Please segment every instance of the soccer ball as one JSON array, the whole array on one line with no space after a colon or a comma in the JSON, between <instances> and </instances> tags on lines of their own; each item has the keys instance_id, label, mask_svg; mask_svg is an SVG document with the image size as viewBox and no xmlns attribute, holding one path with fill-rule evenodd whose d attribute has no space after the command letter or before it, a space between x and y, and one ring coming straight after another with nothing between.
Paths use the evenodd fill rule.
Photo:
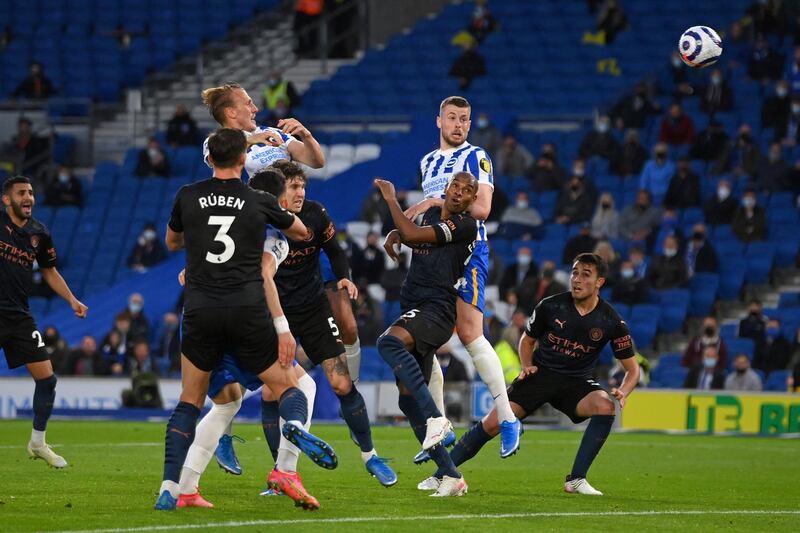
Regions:
<instances>
[{"instance_id":1,"label":"soccer ball","mask_svg":"<svg viewBox=\"0 0 800 533\"><path fill-rule=\"evenodd\" d=\"M684 63L691 67L702 68L709 66L716 62L722 53L722 42L719 36L713 29L706 26L694 26L685 31L682 35L679 42L679 53Z\"/></svg>"}]
</instances>

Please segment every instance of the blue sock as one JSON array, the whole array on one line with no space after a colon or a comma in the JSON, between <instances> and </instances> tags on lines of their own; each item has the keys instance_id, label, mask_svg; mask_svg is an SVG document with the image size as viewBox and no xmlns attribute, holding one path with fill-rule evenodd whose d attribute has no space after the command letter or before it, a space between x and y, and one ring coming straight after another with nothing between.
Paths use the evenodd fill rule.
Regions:
<instances>
[{"instance_id":1,"label":"blue sock","mask_svg":"<svg viewBox=\"0 0 800 533\"><path fill-rule=\"evenodd\" d=\"M438 467L437 474L442 474L436 477L440 478L445 475L456 478L460 478L461 474L457 469L450 455L443 444L438 444L427 451Z\"/></svg>"},{"instance_id":2,"label":"blue sock","mask_svg":"<svg viewBox=\"0 0 800 533\"><path fill-rule=\"evenodd\" d=\"M449 453L454 465L458 466L474 457L486 443L490 441L493 437L488 434L484 429L481 421L479 421L466 432ZM444 473L441 468L433 475L440 479Z\"/></svg>"},{"instance_id":3,"label":"blue sock","mask_svg":"<svg viewBox=\"0 0 800 533\"><path fill-rule=\"evenodd\" d=\"M40 431L45 431L47 424L52 412L55 398L55 390L57 379L54 374L49 377L35 381L35 388L33 400L33 429Z\"/></svg>"},{"instance_id":4,"label":"blue sock","mask_svg":"<svg viewBox=\"0 0 800 533\"><path fill-rule=\"evenodd\" d=\"M262 428L269 448L274 461L277 457L281 434L279 426L279 403L276 401L261 401L261 408Z\"/></svg>"},{"instance_id":5,"label":"blue sock","mask_svg":"<svg viewBox=\"0 0 800 533\"><path fill-rule=\"evenodd\" d=\"M165 440L165 456L163 480L179 482L181 469L185 460L188 450L193 441L195 435L196 423L201 410L189 403L181 401L176 406L167 424Z\"/></svg>"},{"instance_id":6,"label":"blue sock","mask_svg":"<svg viewBox=\"0 0 800 533\"><path fill-rule=\"evenodd\" d=\"M605 442L611 430L615 417L614 415L594 415L591 419L585 431L574 462L570 476L570 479L585 478L590 467L593 461Z\"/></svg>"},{"instance_id":7,"label":"blue sock","mask_svg":"<svg viewBox=\"0 0 800 533\"><path fill-rule=\"evenodd\" d=\"M426 434L426 427L427 421L413 397L410 395L404 394L400 394L398 402L398 406L407 418L414 433L420 444L423 444Z\"/></svg>"},{"instance_id":8,"label":"blue sock","mask_svg":"<svg viewBox=\"0 0 800 533\"><path fill-rule=\"evenodd\" d=\"M401 340L396 337L388 335L380 338L378 342L378 349L381 356L391 367L396 377L412 394L426 420L432 417L441 417L442 413L438 410L426 384L419 364L412 354L407 351Z\"/></svg>"},{"instance_id":9,"label":"blue sock","mask_svg":"<svg viewBox=\"0 0 800 533\"><path fill-rule=\"evenodd\" d=\"M355 436L360 448L362 452L371 452L374 448L371 433L370 424L364 399L353 384L351 391L346 394L338 397L340 401L342 411L342 415L348 426Z\"/></svg>"},{"instance_id":10,"label":"blue sock","mask_svg":"<svg viewBox=\"0 0 800 533\"><path fill-rule=\"evenodd\" d=\"M279 401L279 415L286 421L297 421L302 425L306 423L307 417L307 399L304 393L298 387L291 387L282 394Z\"/></svg>"}]
</instances>

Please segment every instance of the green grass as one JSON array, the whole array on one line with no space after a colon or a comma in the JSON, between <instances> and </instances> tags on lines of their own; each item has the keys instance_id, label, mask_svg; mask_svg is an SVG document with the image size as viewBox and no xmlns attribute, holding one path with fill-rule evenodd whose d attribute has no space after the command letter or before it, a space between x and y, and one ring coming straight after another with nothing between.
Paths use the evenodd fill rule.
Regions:
<instances>
[{"instance_id":1,"label":"green grass","mask_svg":"<svg viewBox=\"0 0 800 533\"><path fill-rule=\"evenodd\" d=\"M268 521L301 520L291 525L292 531L481 531L676 530L705 531L717 529L760 531L796 531L800 498L800 447L796 440L639 434L613 434L590 471L589 480L606 495L598 498L573 496L562 492L563 479L571 465L581 434L574 432L527 431L519 454L501 461L496 441L489 443L479 455L461 469L469 484L469 494L462 498L434 499L415 489L417 482L431 473L430 466L416 467L410 460L418 448L408 427L374 429L375 444L381 455L397 458L393 465L401 479L396 486L386 490L366 474L357 451L343 426L315 426L315 432L333 444L341 459L336 471L324 471L302 458L300 468L307 488L323 505L316 514L296 509L287 498L259 498L269 463L265 444L258 425L238 424L235 430L248 441L236 447L246 472L240 477L226 475L212 463L202 481L203 494L217 506L213 509L192 509L160 513L151 510L161 478L164 424L58 421L51 422L48 438L71 464L62 472L27 458L25 447L30 429L30 421L0 421L0 531L41 531L168 527L194 524L201 531L232 530L222 522L257 521L234 530L263 531L288 526ZM371 516L368 522L323 521ZM694 514L626 514L650 512L698 512ZM460 515L438 521L421 517ZM756 514L737 514L743 510L760 512Z\"/></svg>"}]
</instances>

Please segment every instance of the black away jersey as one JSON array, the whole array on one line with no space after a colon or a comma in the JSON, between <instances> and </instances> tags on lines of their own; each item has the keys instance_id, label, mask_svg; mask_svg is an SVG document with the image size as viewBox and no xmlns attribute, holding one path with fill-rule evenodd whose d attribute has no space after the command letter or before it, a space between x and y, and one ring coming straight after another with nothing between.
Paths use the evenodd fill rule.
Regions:
<instances>
[{"instance_id":1,"label":"black away jersey","mask_svg":"<svg viewBox=\"0 0 800 533\"><path fill-rule=\"evenodd\" d=\"M28 297L31 287L34 262L37 262L40 268L51 268L56 266L56 252L48 228L32 217L21 227L14 224L4 209L0 214L0 281L0 312L9 313L30 314Z\"/></svg>"}]
</instances>

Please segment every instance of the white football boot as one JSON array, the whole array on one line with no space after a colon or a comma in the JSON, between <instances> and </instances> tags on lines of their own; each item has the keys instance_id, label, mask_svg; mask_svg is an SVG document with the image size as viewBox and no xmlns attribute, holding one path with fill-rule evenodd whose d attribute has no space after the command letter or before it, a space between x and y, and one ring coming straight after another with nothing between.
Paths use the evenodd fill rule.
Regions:
<instances>
[{"instance_id":1,"label":"white football boot","mask_svg":"<svg viewBox=\"0 0 800 533\"><path fill-rule=\"evenodd\" d=\"M445 416L428 418L426 422L426 436L422 446L423 450L428 450L442 442L453 428L451 423Z\"/></svg>"},{"instance_id":2,"label":"white football boot","mask_svg":"<svg viewBox=\"0 0 800 533\"><path fill-rule=\"evenodd\" d=\"M40 446L36 446L30 441L27 446L27 450L30 458L35 459L39 458L44 460L48 465L54 468L63 468L67 466L66 460L62 457L58 455L46 444Z\"/></svg>"},{"instance_id":3,"label":"white football boot","mask_svg":"<svg viewBox=\"0 0 800 533\"><path fill-rule=\"evenodd\" d=\"M566 493L579 494L597 496L601 496L604 494L592 487L584 477L565 481L564 490Z\"/></svg>"},{"instance_id":4,"label":"white football boot","mask_svg":"<svg viewBox=\"0 0 800 533\"><path fill-rule=\"evenodd\" d=\"M438 489L442 481L434 476L431 476L420 482L417 486L418 490L429 491Z\"/></svg>"},{"instance_id":5,"label":"white football boot","mask_svg":"<svg viewBox=\"0 0 800 533\"><path fill-rule=\"evenodd\" d=\"M448 476L444 476L436 492L430 495L432 497L456 497L461 496L467 493L468 487L464 477L456 478Z\"/></svg>"}]
</instances>

